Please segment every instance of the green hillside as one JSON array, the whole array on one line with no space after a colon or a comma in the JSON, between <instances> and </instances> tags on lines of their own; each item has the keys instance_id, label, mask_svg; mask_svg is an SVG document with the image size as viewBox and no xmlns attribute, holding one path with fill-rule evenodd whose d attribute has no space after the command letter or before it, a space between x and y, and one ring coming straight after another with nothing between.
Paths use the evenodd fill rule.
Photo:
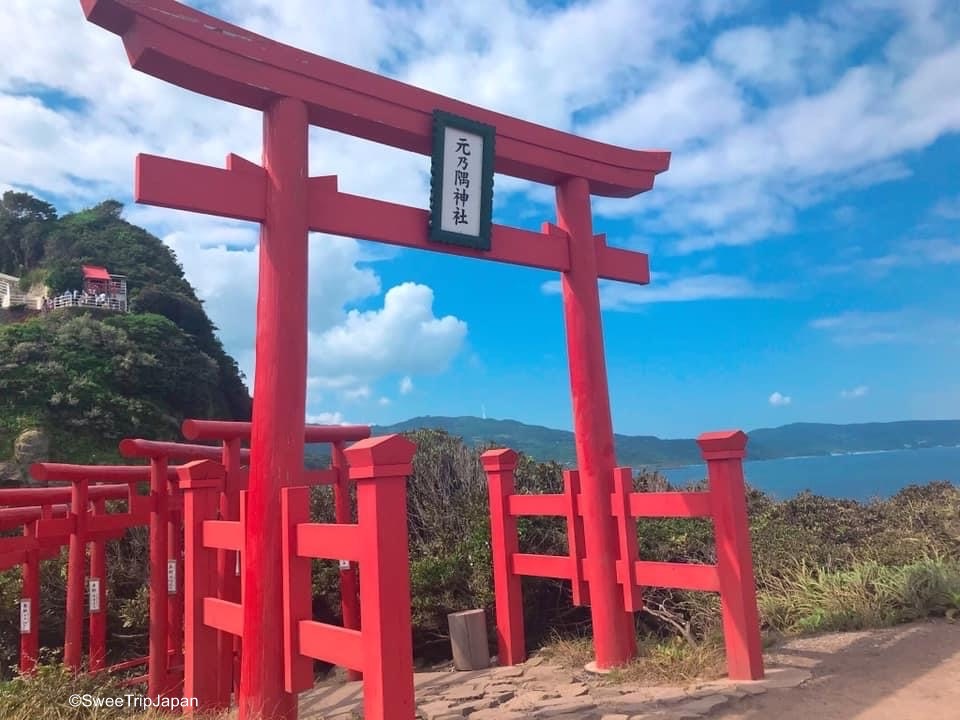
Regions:
<instances>
[{"instance_id":1,"label":"green hillside","mask_svg":"<svg viewBox=\"0 0 960 720\"><path fill-rule=\"evenodd\" d=\"M52 206L25 193L6 192L0 203L0 273L20 277L22 291L46 285L51 295L82 287L82 264L100 265L127 278L130 313L74 307L43 312L7 312L0 320L0 464L12 457L14 441L24 430L41 429L49 436L49 459L93 462L114 456L118 440L129 435L176 439L183 417L249 418L251 401L235 361L225 352L202 305L170 249L149 232L120 218L122 205L111 200L82 211L59 216Z\"/></svg>"},{"instance_id":2,"label":"green hillside","mask_svg":"<svg viewBox=\"0 0 960 720\"><path fill-rule=\"evenodd\" d=\"M911 421L841 425L802 423L749 431L748 456L752 459L772 459L797 456L960 445L960 420L943 421ZM463 438L468 444L476 446L489 442L521 451L540 461L555 460L566 465L575 465L574 435L568 431L524 424L513 420L498 420L473 417L442 417L424 416L410 419L394 425L375 427L375 433L402 432L422 428L440 429ZM618 462L631 466L654 466L667 467L700 462L699 450L694 439L662 439L651 436L615 435L615 443Z\"/></svg>"}]
</instances>

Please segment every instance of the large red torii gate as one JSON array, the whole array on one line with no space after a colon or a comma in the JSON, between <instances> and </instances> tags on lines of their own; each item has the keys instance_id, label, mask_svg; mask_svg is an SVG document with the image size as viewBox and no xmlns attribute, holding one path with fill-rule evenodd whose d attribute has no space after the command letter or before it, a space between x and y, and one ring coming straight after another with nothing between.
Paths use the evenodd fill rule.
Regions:
<instances>
[{"instance_id":1,"label":"large red torii gate","mask_svg":"<svg viewBox=\"0 0 960 720\"><path fill-rule=\"evenodd\" d=\"M615 460L598 291L598 278L642 284L649 282L647 255L610 247L592 228L590 195L628 198L652 188L655 175L668 169L669 152L622 149L495 113L272 41L170 0L80 0L88 20L122 37L132 67L183 88L264 112L262 167L231 153L223 169L147 155L137 157L135 200L144 203L261 223L254 407L246 523L240 717L266 711L278 717L295 717L295 697L283 690L280 488L295 483L302 471L307 365L307 232L315 231L561 272L578 467L582 486L582 507L597 667L604 668L623 663L635 652L632 619L623 604L616 574L618 543L611 505ZM339 192L335 176L308 178L308 127L315 125L425 155L431 154L433 111L452 113L496 127L495 172L556 187L557 225L546 223L540 233L499 225L492 226L489 252L428 241L428 211Z\"/></svg>"}]
</instances>

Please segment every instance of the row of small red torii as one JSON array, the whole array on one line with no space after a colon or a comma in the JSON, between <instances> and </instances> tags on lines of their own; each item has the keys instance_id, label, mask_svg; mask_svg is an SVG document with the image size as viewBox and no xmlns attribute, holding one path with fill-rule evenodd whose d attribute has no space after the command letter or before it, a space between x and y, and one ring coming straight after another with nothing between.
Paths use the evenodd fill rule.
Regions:
<instances>
[{"instance_id":1,"label":"row of small red torii","mask_svg":"<svg viewBox=\"0 0 960 720\"><path fill-rule=\"evenodd\" d=\"M135 197L139 202L257 222L261 229L256 332L253 425L244 542L242 634L249 651L241 654L239 716L296 717L296 698L283 674L286 608L284 604L282 488L293 484L302 470L306 383L308 232L315 231L557 271L561 278L580 489L577 513L583 515L584 564L589 582L596 663L600 670L624 663L634 654L633 623L618 580L617 518L611 511L615 461L598 289L599 278L645 284L650 278L645 254L612 248L592 230L591 195L628 198L652 188L656 174L668 169L669 153L618 148L492 112L286 46L169 0L80 0L89 20L121 36L132 67L173 84L263 113L263 166L230 154L226 170L147 155L138 156ZM557 226L546 224L540 233L494 224L489 252L429 242L427 211L339 192L336 176L308 178L308 130L311 124L421 154L431 155L433 112L449 112L496 128L495 171L556 187Z\"/></svg>"},{"instance_id":2,"label":"row of small red torii","mask_svg":"<svg viewBox=\"0 0 960 720\"><path fill-rule=\"evenodd\" d=\"M121 442L118 450L123 457L149 459L150 465L86 465L40 462L30 466L31 477L40 482L70 483L68 487L0 488L0 531L23 530L20 537L0 537L0 571L22 568L20 672L32 673L39 657L40 561L57 557L68 546L63 663L73 670L118 672L146 665L148 673L125 679L126 684L146 683L150 696L177 694L183 688L184 632L184 502L180 487L182 469L170 463L186 461L217 461L222 476L217 501L217 519L234 521L240 517L241 492L246 486L250 451L240 445L250 440L250 422L186 420L182 432L190 440L221 440L220 446L128 439ZM106 634L107 586L106 541L121 539L130 528L149 527L149 655L106 666L107 651ZM306 443L330 443L332 466L326 470L304 469L301 480L306 486L332 485L335 518L338 523L351 522L345 442L369 438L369 426L308 426L304 429ZM230 602L240 600L240 564L236 552L219 551L211 577L214 595ZM228 697L237 690L236 661L240 643L219 641L218 657L210 662L217 667L218 686L214 697ZM360 627L355 562L340 567L343 622L348 629ZM82 661L84 598L90 623L88 660ZM124 511L106 512L109 501L123 502ZM148 495L138 492L146 483Z\"/></svg>"}]
</instances>

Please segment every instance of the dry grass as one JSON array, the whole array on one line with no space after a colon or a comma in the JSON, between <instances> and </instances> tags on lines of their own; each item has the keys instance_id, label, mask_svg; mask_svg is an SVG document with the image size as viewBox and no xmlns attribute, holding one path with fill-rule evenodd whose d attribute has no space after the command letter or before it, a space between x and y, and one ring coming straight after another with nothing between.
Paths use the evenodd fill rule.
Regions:
<instances>
[{"instance_id":1,"label":"dry grass","mask_svg":"<svg viewBox=\"0 0 960 720\"><path fill-rule=\"evenodd\" d=\"M638 656L627 665L611 672L608 678L611 683L680 684L694 681L713 680L723 677L727 671L723 646L710 640L693 646L677 636L668 640L638 640Z\"/></svg>"},{"instance_id":2,"label":"dry grass","mask_svg":"<svg viewBox=\"0 0 960 720\"><path fill-rule=\"evenodd\" d=\"M167 720L180 715L181 709L159 708L142 709L143 703L130 702L125 698L141 695L136 688L121 688L114 680L103 676L75 675L62 665L40 665L35 675L0 683L0 719L8 720ZM211 712L196 716L205 720L233 720L235 712ZM75 708L70 696L78 696L83 698Z\"/></svg>"},{"instance_id":3,"label":"dry grass","mask_svg":"<svg viewBox=\"0 0 960 720\"><path fill-rule=\"evenodd\" d=\"M680 637L665 640L638 638L638 656L624 667L616 669L605 678L613 684L642 682L647 684L682 683L698 680L710 680L722 677L725 673L725 660L723 646L713 640L691 645ZM542 648L541 653L545 659L562 667L580 669L594 658L592 640L589 636L560 637L556 636Z\"/></svg>"},{"instance_id":4,"label":"dry grass","mask_svg":"<svg viewBox=\"0 0 960 720\"><path fill-rule=\"evenodd\" d=\"M581 668L593 659L593 640L589 635L573 636L562 636L555 633L552 638L542 647L539 653L548 661L556 665L567 668Z\"/></svg>"}]
</instances>

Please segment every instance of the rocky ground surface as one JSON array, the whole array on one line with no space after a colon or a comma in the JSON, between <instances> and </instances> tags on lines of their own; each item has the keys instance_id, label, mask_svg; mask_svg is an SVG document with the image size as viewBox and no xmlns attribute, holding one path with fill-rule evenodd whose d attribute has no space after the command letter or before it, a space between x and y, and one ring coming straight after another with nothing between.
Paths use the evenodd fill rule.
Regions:
<instances>
[{"instance_id":1,"label":"rocky ground surface","mask_svg":"<svg viewBox=\"0 0 960 720\"><path fill-rule=\"evenodd\" d=\"M706 717L720 720L906 720L960 716L960 624L933 622L877 631L837 634L792 640L768 652L766 678L753 682L713 681L677 686L645 686L638 684L615 684L605 677L551 665L538 656L516 667L498 667L472 672L441 671L416 673L417 716L423 720L520 720L524 718L584 720L676 720ZM301 717L307 720L345 720L362 716L362 685L332 681L301 697Z\"/></svg>"}]
</instances>

